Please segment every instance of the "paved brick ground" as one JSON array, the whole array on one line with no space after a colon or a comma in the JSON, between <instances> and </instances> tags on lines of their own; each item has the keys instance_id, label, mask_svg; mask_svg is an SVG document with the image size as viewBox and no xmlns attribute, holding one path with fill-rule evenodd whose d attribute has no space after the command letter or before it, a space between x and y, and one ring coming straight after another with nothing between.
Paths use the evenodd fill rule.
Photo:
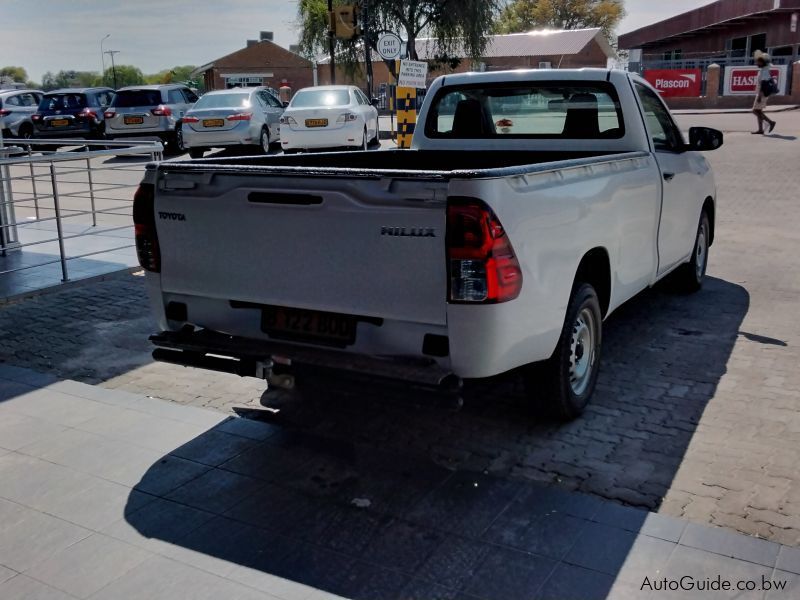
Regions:
<instances>
[{"instance_id":1,"label":"paved brick ground","mask_svg":"<svg viewBox=\"0 0 800 600\"><path fill-rule=\"evenodd\" d=\"M795 316L800 281L796 159L800 114L780 115L780 136L754 137L747 134L751 119L742 115L722 116L728 135L724 149L709 155L717 173L720 197L717 242L712 249L709 283L701 294L681 297L660 289L647 292L624 307L607 322L604 364L597 395L586 416L567 426L537 422L527 413L518 385L507 378L470 387L461 412L414 397L403 398L366 388L357 393L264 393L260 382L151 363L146 335L152 331L141 278L128 276L32 299L0 309L0 360L90 382L224 411L243 408L261 412L256 416L305 432L423 456L447 468L479 470L504 477L545 481L697 522L708 523L796 546L800 545L800 356L800 323Z\"/></svg>"}]
</instances>

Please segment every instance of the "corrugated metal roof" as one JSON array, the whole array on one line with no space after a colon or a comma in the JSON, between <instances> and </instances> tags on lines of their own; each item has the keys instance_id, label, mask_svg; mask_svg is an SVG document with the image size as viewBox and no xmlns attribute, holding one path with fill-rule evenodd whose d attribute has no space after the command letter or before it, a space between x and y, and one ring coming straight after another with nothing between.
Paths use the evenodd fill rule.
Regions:
<instances>
[{"instance_id":1,"label":"corrugated metal roof","mask_svg":"<svg viewBox=\"0 0 800 600\"><path fill-rule=\"evenodd\" d=\"M600 28L569 30L537 30L523 33L488 35L484 58L543 56L573 55L581 52L595 37L608 58L615 56ZM436 44L434 38L418 38L415 43L419 60L430 60L436 56ZM319 64L326 64L330 59L326 56L322 56L317 59ZM382 60L373 50L372 57L374 62ZM457 52L459 58L466 58L466 52Z\"/></svg>"}]
</instances>

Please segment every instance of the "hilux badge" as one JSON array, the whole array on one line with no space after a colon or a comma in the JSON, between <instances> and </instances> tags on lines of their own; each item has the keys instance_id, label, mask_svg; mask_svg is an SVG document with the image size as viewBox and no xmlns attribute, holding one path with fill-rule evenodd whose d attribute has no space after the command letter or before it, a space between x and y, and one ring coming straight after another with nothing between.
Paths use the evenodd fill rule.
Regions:
<instances>
[{"instance_id":1,"label":"hilux badge","mask_svg":"<svg viewBox=\"0 0 800 600\"><path fill-rule=\"evenodd\" d=\"M381 226L381 236L406 237L436 237L435 228L411 227L397 227Z\"/></svg>"}]
</instances>

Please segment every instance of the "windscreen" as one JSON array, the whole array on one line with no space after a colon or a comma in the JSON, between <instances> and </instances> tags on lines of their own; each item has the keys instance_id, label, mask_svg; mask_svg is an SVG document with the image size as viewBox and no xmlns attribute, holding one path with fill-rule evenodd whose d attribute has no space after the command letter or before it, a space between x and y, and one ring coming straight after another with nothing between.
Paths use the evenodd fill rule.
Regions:
<instances>
[{"instance_id":1,"label":"windscreen","mask_svg":"<svg viewBox=\"0 0 800 600\"><path fill-rule=\"evenodd\" d=\"M44 111L79 109L85 108L87 104L86 96L84 94L70 93L65 93L61 94L45 95L39 105L39 110Z\"/></svg>"},{"instance_id":2,"label":"windscreen","mask_svg":"<svg viewBox=\"0 0 800 600\"><path fill-rule=\"evenodd\" d=\"M159 90L125 90L117 93L111 105L111 106L123 108L128 107L139 107L156 106L162 104L161 93Z\"/></svg>"},{"instance_id":3,"label":"windscreen","mask_svg":"<svg viewBox=\"0 0 800 600\"><path fill-rule=\"evenodd\" d=\"M315 90L300 90L294 97L291 102L291 107L296 108L338 106L346 106L350 104L350 97L349 90Z\"/></svg>"},{"instance_id":4,"label":"windscreen","mask_svg":"<svg viewBox=\"0 0 800 600\"><path fill-rule=\"evenodd\" d=\"M476 139L505 137L514 138L617 139L624 136L624 124L618 98L612 85L605 82L560 82L528 82L516 84L448 86L438 92L431 105L426 124L426 135L431 138Z\"/></svg>"},{"instance_id":5,"label":"windscreen","mask_svg":"<svg viewBox=\"0 0 800 600\"><path fill-rule=\"evenodd\" d=\"M199 99L193 108L198 109L229 108L245 108L250 107L250 93L223 93L221 94L209 94L205 95Z\"/></svg>"}]
</instances>

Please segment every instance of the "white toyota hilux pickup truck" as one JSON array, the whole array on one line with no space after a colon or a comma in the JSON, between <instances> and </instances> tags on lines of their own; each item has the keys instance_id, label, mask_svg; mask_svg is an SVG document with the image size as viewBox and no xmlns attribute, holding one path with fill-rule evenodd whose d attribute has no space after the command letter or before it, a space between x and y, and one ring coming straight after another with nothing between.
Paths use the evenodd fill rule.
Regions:
<instances>
[{"instance_id":1,"label":"white toyota hilux pickup truck","mask_svg":"<svg viewBox=\"0 0 800 600\"><path fill-rule=\"evenodd\" d=\"M667 275L686 290L700 289L714 235L717 190L707 161L698 151L714 150L723 143L720 131L692 127L687 143L658 93L642 78L619 70L536 70L448 75L436 79L426 95L410 150L352 152L283 156L223 158L150 164L134 201L136 244L161 332L152 336L157 360L257 377L288 385L301 374L322 370L394 380L425 388L457 391L464 380L517 371L524 375L530 397L561 419L575 418L584 409L594 390L600 364L603 321L624 302Z\"/></svg>"}]
</instances>

